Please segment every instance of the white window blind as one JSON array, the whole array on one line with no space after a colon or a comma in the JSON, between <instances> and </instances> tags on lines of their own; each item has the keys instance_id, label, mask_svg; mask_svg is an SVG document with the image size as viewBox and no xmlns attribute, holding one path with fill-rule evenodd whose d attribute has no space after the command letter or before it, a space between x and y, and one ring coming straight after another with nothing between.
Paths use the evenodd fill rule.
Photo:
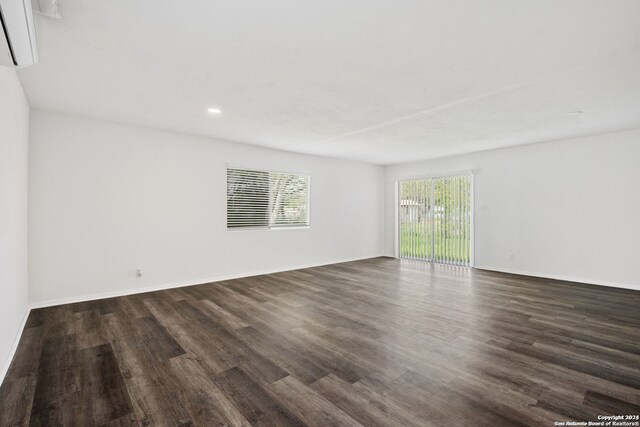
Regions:
<instances>
[{"instance_id":1,"label":"white window blind","mask_svg":"<svg viewBox=\"0 0 640 427\"><path fill-rule=\"evenodd\" d=\"M234 168L228 167L227 172L227 229L292 227L309 225L309 175Z\"/></svg>"}]
</instances>

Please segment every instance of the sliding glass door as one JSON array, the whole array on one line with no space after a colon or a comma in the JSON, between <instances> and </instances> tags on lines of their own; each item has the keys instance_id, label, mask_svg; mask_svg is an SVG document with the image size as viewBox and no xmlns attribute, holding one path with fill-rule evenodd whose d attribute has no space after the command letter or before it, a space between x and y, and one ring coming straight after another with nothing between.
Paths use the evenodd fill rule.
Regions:
<instances>
[{"instance_id":1,"label":"sliding glass door","mask_svg":"<svg viewBox=\"0 0 640 427\"><path fill-rule=\"evenodd\" d=\"M471 266L472 240L472 175L460 175L432 178L416 179L400 181L398 190L399 252L400 258L435 262L465 266Z\"/></svg>"}]
</instances>

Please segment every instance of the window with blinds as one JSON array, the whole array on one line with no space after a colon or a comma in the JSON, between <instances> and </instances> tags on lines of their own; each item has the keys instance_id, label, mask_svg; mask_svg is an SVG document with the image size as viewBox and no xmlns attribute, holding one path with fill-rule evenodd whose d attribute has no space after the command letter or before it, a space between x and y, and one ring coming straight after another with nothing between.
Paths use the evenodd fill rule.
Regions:
<instances>
[{"instance_id":1,"label":"window with blinds","mask_svg":"<svg viewBox=\"0 0 640 427\"><path fill-rule=\"evenodd\" d=\"M234 168L227 168L227 229L295 227L309 225L309 175Z\"/></svg>"},{"instance_id":2,"label":"window with blinds","mask_svg":"<svg viewBox=\"0 0 640 427\"><path fill-rule=\"evenodd\" d=\"M473 230L472 225L472 175L462 175L400 181L398 189L399 203L398 209L400 258L429 261L456 265L467 266L471 264Z\"/></svg>"}]
</instances>

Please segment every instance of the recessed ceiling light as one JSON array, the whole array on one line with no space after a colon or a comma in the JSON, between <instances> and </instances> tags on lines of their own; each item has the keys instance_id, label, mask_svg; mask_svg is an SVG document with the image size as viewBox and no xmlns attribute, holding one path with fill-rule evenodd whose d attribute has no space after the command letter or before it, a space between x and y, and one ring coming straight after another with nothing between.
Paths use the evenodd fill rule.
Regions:
<instances>
[{"instance_id":1,"label":"recessed ceiling light","mask_svg":"<svg viewBox=\"0 0 640 427\"><path fill-rule=\"evenodd\" d=\"M565 116L575 116L579 115L583 113L583 111L576 110L578 111L572 111L565 114Z\"/></svg>"},{"instance_id":2,"label":"recessed ceiling light","mask_svg":"<svg viewBox=\"0 0 640 427\"><path fill-rule=\"evenodd\" d=\"M220 108L214 107L209 107L207 110L207 112L211 114L218 115L222 113L222 111Z\"/></svg>"}]
</instances>

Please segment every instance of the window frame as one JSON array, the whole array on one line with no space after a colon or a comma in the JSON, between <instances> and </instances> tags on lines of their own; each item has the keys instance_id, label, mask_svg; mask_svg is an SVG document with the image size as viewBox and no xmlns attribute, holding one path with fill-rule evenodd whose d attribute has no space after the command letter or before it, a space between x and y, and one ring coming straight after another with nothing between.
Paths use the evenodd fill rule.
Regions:
<instances>
[{"instance_id":1,"label":"window frame","mask_svg":"<svg viewBox=\"0 0 640 427\"><path fill-rule=\"evenodd\" d=\"M226 230L231 232L240 231L257 231L280 230L292 230L309 229L311 226L311 174L308 172L296 172L241 166L231 164L227 164L225 171L225 182L228 186L228 178L230 169L243 170L255 172L269 173L269 211L272 207L271 174L286 174L302 176L306 177L307 181L306 198L306 210L307 212L305 224L271 224L271 212L268 213L268 226L248 226L228 227L228 187L225 190L227 198L225 205L225 215L227 222Z\"/></svg>"}]
</instances>

